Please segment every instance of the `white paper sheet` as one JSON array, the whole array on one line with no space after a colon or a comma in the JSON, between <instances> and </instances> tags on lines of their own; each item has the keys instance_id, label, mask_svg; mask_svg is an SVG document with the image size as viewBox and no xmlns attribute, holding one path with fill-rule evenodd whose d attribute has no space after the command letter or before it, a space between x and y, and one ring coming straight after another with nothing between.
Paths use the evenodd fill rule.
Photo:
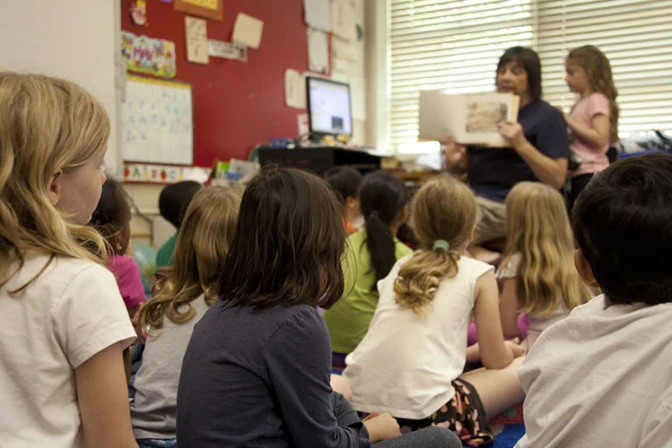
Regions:
<instances>
[{"instance_id":1,"label":"white paper sheet","mask_svg":"<svg viewBox=\"0 0 672 448\"><path fill-rule=\"evenodd\" d=\"M293 69L287 69L285 72L285 102L288 107L299 109L306 109L306 94L305 79L304 75Z\"/></svg>"},{"instance_id":2,"label":"white paper sheet","mask_svg":"<svg viewBox=\"0 0 672 448\"><path fill-rule=\"evenodd\" d=\"M311 71L319 73L329 73L329 60L328 35L324 32L308 28L307 32L309 67Z\"/></svg>"},{"instance_id":3,"label":"white paper sheet","mask_svg":"<svg viewBox=\"0 0 672 448\"><path fill-rule=\"evenodd\" d=\"M309 27L330 33L332 30L331 7L330 0L303 0L304 8L304 16L305 22Z\"/></svg>"},{"instance_id":4,"label":"white paper sheet","mask_svg":"<svg viewBox=\"0 0 672 448\"><path fill-rule=\"evenodd\" d=\"M332 5L332 11L331 15L332 21L332 30L334 35L348 41L356 41L357 37L355 19L355 5L353 0L333 0Z\"/></svg>"},{"instance_id":5,"label":"white paper sheet","mask_svg":"<svg viewBox=\"0 0 672 448\"><path fill-rule=\"evenodd\" d=\"M357 44L332 36L332 49L333 57L335 58L352 61L357 61L360 59L359 56L360 51Z\"/></svg>"},{"instance_id":6,"label":"white paper sheet","mask_svg":"<svg viewBox=\"0 0 672 448\"><path fill-rule=\"evenodd\" d=\"M209 64L208 50L207 29L207 24L206 20L187 16L185 19L185 28L187 51L187 61L204 64Z\"/></svg>"},{"instance_id":7,"label":"white paper sheet","mask_svg":"<svg viewBox=\"0 0 672 448\"><path fill-rule=\"evenodd\" d=\"M241 44L254 49L259 48L262 37L264 23L263 21L243 13L239 13L234 24L233 39L232 37L233 42Z\"/></svg>"},{"instance_id":8,"label":"white paper sheet","mask_svg":"<svg viewBox=\"0 0 672 448\"><path fill-rule=\"evenodd\" d=\"M208 40L208 54L213 57L245 61L247 61L247 47L243 45L235 43L215 40Z\"/></svg>"}]
</instances>

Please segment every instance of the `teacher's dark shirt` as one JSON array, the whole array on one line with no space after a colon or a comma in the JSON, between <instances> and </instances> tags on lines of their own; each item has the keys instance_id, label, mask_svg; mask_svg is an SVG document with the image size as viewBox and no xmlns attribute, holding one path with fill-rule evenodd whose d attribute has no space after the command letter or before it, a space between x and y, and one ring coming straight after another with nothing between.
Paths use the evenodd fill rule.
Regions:
<instances>
[{"instance_id":1,"label":"teacher's dark shirt","mask_svg":"<svg viewBox=\"0 0 672 448\"><path fill-rule=\"evenodd\" d=\"M470 162L468 172L468 183L477 195L498 202L503 202L511 188L520 181L539 181L532 170L517 153L513 148L488 148L469 146L468 150L470 157ZM549 104L542 101L533 101L519 110L518 121L522 126L524 134L530 144L545 155L553 159L568 158L569 146L567 127L560 112Z\"/></svg>"}]
</instances>

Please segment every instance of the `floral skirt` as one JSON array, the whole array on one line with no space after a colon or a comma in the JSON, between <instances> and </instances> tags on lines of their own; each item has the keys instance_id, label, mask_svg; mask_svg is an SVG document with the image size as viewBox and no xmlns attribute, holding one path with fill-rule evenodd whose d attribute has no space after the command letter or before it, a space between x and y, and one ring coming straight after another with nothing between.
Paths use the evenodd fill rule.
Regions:
<instances>
[{"instance_id":1,"label":"floral skirt","mask_svg":"<svg viewBox=\"0 0 672 448\"><path fill-rule=\"evenodd\" d=\"M447 428L456 434L466 446L475 447L491 445L494 441L494 437L489 425L482 403L474 387L466 381L461 379L456 379L452 383L455 389L455 394L451 400L430 416L421 420L414 420L397 418L402 433L412 432L430 426L437 426Z\"/></svg>"}]
</instances>

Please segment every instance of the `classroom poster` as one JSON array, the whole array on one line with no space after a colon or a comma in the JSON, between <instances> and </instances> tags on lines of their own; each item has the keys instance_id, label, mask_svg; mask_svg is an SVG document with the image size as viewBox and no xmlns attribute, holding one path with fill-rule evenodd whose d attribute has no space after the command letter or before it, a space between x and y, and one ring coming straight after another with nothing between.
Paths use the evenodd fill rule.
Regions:
<instances>
[{"instance_id":1,"label":"classroom poster","mask_svg":"<svg viewBox=\"0 0 672 448\"><path fill-rule=\"evenodd\" d=\"M176 74L176 63L175 46L174 42L166 40L150 38L144 35L138 36L131 32L121 31L121 50L122 56L127 62L127 70L135 72L144 73L167 78L173 78Z\"/></svg>"}]
</instances>

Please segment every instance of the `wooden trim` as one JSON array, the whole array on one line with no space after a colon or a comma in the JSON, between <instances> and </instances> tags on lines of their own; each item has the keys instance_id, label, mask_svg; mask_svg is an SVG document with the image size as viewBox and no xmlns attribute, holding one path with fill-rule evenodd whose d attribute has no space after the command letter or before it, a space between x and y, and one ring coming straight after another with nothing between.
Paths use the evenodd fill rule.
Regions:
<instances>
[{"instance_id":1,"label":"wooden trim","mask_svg":"<svg viewBox=\"0 0 672 448\"><path fill-rule=\"evenodd\" d=\"M174 0L174 10L201 17L214 20L223 21L224 15L224 11L223 0L217 0L217 9L215 10L199 6L186 0Z\"/></svg>"}]
</instances>

